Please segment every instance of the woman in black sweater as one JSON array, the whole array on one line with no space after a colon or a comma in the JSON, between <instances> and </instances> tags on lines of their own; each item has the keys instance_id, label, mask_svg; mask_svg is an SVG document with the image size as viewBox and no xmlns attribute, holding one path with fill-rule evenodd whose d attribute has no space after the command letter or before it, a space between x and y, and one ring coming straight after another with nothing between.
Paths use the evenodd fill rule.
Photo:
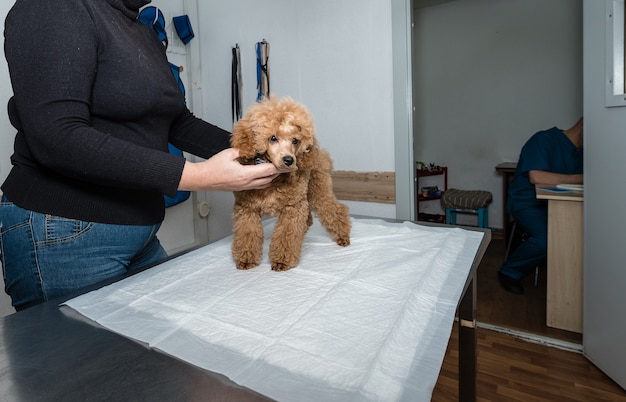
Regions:
<instances>
[{"instance_id":1,"label":"woman in black sweater","mask_svg":"<svg viewBox=\"0 0 626 402\"><path fill-rule=\"evenodd\" d=\"M193 116L188 109L168 64L164 48L153 30L136 19L138 10L150 0L17 0L5 21L5 49L14 95L9 104L9 118L17 129L11 172L2 186L3 197L0 206L0 249L6 290L17 310L70 292L163 258L166 254L154 236L164 217L164 195L174 195L177 190L240 190L266 187L278 173L272 164L243 166L236 162L238 151L229 148L229 133ZM168 142L183 150L208 160L194 163L168 153Z\"/></svg>"}]
</instances>

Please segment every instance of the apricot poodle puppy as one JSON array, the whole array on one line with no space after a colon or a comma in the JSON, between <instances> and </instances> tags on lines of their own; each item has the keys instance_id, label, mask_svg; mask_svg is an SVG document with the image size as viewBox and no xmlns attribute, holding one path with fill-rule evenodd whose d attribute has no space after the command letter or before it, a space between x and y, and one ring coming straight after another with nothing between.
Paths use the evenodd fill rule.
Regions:
<instances>
[{"instance_id":1,"label":"apricot poodle puppy","mask_svg":"<svg viewBox=\"0 0 626 402\"><path fill-rule=\"evenodd\" d=\"M264 236L261 217L268 215L277 217L269 248L269 256L272 270L283 271L293 268L299 263L304 238L309 226L313 223L311 212L315 214L335 242L341 246L348 246L350 242L351 223L347 206L338 202L332 188L332 161L327 151L320 149L315 136L312 117L304 106L289 98L270 97L251 107L242 119L235 124L231 138L231 146L240 151L240 162L246 164L271 162L280 170L288 170L275 178L270 188L235 192L234 219L234 230L232 253L238 269L249 269L261 264ZM298 170L290 171L295 164Z\"/></svg>"}]
</instances>

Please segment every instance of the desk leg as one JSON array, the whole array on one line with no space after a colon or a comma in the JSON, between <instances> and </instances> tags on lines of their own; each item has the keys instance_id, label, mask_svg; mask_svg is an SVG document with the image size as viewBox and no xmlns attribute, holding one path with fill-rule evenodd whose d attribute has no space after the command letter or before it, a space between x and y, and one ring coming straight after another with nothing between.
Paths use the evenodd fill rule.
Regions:
<instances>
[{"instance_id":1,"label":"desk leg","mask_svg":"<svg viewBox=\"0 0 626 402\"><path fill-rule=\"evenodd\" d=\"M477 362L476 349L476 276L475 274L463 297L459 306L459 401L469 401L474 402L476 399L476 364Z\"/></svg>"}]
</instances>

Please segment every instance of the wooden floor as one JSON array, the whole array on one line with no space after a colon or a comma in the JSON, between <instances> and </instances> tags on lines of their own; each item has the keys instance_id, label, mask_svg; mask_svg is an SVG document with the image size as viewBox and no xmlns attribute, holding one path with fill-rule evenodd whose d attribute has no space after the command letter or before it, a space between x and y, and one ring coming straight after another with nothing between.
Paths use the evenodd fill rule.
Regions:
<instances>
[{"instance_id":1,"label":"wooden floor","mask_svg":"<svg viewBox=\"0 0 626 402\"><path fill-rule=\"evenodd\" d=\"M548 327L546 325L546 296L547 278L545 266L540 266L537 278L537 287L534 283L534 274L522 280L525 292L522 296L504 291L500 286L497 279L497 272L502 263L505 250L505 241L501 239L492 240L479 268L477 276L477 321L484 323L496 325L549 337L573 343L582 344L582 338L580 334Z\"/></svg>"},{"instance_id":2,"label":"wooden floor","mask_svg":"<svg viewBox=\"0 0 626 402\"><path fill-rule=\"evenodd\" d=\"M523 402L538 401L582 401L586 402L603 401L622 402L626 401L626 392L592 364L581 354L525 341L500 332L479 328L477 332L477 401L483 402L490 401L496 402L517 401ZM437 384L432 395L432 402L459 401L457 376L458 370L458 331L455 324Z\"/></svg>"},{"instance_id":3,"label":"wooden floor","mask_svg":"<svg viewBox=\"0 0 626 402\"><path fill-rule=\"evenodd\" d=\"M579 353L531 342L510 334L478 327L477 332L477 401L626 401L626 392ZM502 327L522 333L528 333L561 341L569 345L582 345L582 338L580 334L545 327L545 293L546 289L545 266L540 269L537 286L533 286L534 278L524 278L525 295L515 295L505 292L499 287L496 274L504 254L504 241L496 238L491 244L478 270L477 281L478 294L477 301L477 322L487 324L491 327ZM437 384L432 395L432 401L458 401L458 330L455 324Z\"/></svg>"}]
</instances>

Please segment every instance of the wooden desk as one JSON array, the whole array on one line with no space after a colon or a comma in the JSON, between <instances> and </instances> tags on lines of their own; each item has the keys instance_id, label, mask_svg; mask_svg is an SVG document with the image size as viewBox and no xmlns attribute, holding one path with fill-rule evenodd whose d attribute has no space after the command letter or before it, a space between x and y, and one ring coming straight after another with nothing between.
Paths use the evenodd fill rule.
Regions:
<instances>
[{"instance_id":1,"label":"wooden desk","mask_svg":"<svg viewBox=\"0 0 626 402\"><path fill-rule=\"evenodd\" d=\"M577 192L557 193L541 190L538 185L536 192L537 199L548 199L548 249L547 272L547 326L582 333L583 315L583 192Z\"/></svg>"},{"instance_id":2,"label":"wooden desk","mask_svg":"<svg viewBox=\"0 0 626 402\"><path fill-rule=\"evenodd\" d=\"M498 164L495 168L496 171L503 174L503 228L504 238L508 240L509 234L509 226L510 220L509 215L507 211L508 195L509 186L514 176L517 166L517 162L505 162Z\"/></svg>"}]
</instances>

